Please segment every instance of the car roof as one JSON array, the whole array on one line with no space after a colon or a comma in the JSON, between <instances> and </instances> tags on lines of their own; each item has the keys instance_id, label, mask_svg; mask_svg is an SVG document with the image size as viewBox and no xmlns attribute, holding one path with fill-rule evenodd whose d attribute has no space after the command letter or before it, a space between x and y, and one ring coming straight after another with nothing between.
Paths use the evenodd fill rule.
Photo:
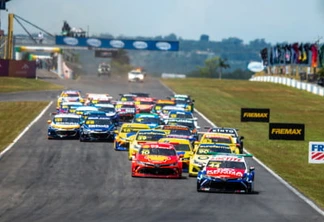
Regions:
<instances>
[{"instance_id":1,"label":"car roof","mask_svg":"<svg viewBox=\"0 0 324 222\"><path fill-rule=\"evenodd\" d=\"M139 128L147 129L151 128L146 124L136 123L123 123L121 127L122 128L126 127Z\"/></svg>"},{"instance_id":2,"label":"car roof","mask_svg":"<svg viewBox=\"0 0 324 222\"><path fill-rule=\"evenodd\" d=\"M172 144L160 142L145 142L142 146L141 144L141 148L158 148L171 149L175 150L174 146Z\"/></svg>"},{"instance_id":3,"label":"car roof","mask_svg":"<svg viewBox=\"0 0 324 222\"><path fill-rule=\"evenodd\" d=\"M188 139L176 138L161 138L159 141L159 142L172 143L186 144L190 144L191 143Z\"/></svg>"},{"instance_id":4,"label":"car roof","mask_svg":"<svg viewBox=\"0 0 324 222\"><path fill-rule=\"evenodd\" d=\"M223 154L218 154L220 155L215 155L211 157L209 161L226 161L241 162L245 162L245 160L243 156L232 154L225 155Z\"/></svg>"},{"instance_id":5,"label":"car roof","mask_svg":"<svg viewBox=\"0 0 324 222\"><path fill-rule=\"evenodd\" d=\"M80 106L82 107L79 107L75 110L77 111L81 111L79 110L84 111L97 110L99 109L93 106Z\"/></svg>"},{"instance_id":6,"label":"car roof","mask_svg":"<svg viewBox=\"0 0 324 222\"><path fill-rule=\"evenodd\" d=\"M183 110L170 110L169 114L172 113L176 113L179 114L177 113L182 114L191 114L192 116L192 112Z\"/></svg>"},{"instance_id":7,"label":"car roof","mask_svg":"<svg viewBox=\"0 0 324 222\"><path fill-rule=\"evenodd\" d=\"M79 115L67 113L68 114L57 114L53 117L56 118L63 118L67 117L74 118L80 118L80 116Z\"/></svg>"},{"instance_id":8,"label":"car roof","mask_svg":"<svg viewBox=\"0 0 324 222\"><path fill-rule=\"evenodd\" d=\"M116 107L112 104L95 104L95 107L103 107L114 108Z\"/></svg>"},{"instance_id":9,"label":"car roof","mask_svg":"<svg viewBox=\"0 0 324 222\"><path fill-rule=\"evenodd\" d=\"M80 102L62 102L62 105L84 105Z\"/></svg>"}]
</instances>

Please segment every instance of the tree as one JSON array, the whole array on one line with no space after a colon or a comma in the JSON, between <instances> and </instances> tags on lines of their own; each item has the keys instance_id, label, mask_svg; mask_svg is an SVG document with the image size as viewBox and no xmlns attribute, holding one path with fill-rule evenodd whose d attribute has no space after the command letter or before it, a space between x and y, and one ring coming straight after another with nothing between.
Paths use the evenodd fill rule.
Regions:
<instances>
[{"instance_id":1,"label":"tree","mask_svg":"<svg viewBox=\"0 0 324 222\"><path fill-rule=\"evenodd\" d=\"M121 64L128 64L126 65L130 64L130 59L128 55L127 51L123 50L124 49L119 49L117 53L116 57L113 58L113 61L116 62L120 63Z\"/></svg>"},{"instance_id":2,"label":"tree","mask_svg":"<svg viewBox=\"0 0 324 222\"><path fill-rule=\"evenodd\" d=\"M217 69L219 66L219 57L214 57L212 58L206 59L204 63L206 65L203 67L198 67L200 74L205 77L209 77L213 78L216 73L217 73Z\"/></svg>"},{"instance_id":3,"label":"tree","mask_svg":"<svg viewBox=\"0 0 324 222\"><path fill-rule=\"evenodd\" d=\"M231 68L229 67L231 66L227 63L227 59L218 58L220 59L218 59L219 75L219 79L223 78L222 77L222 73L223 69Z\"/></svg>"}]
</instances>

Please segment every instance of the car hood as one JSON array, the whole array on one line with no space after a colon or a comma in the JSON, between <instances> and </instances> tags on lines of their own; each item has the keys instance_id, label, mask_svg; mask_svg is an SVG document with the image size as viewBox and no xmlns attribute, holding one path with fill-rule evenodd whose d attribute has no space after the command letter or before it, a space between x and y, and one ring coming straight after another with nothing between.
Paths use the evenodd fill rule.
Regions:
<instances>
[{"instance_id":1,"label":"car hood","mask_svg":"<svg viewBox=\"0 0 324 222\"><path fill-rule=\"evenodd\" d=\"M240 169L226 168L222 168L206 167L206 175L209 176L213 177L222 178L231 179L242 178L245 172L245 169Z\"/></svg>"},{"instance_id":2,"label":"car hood","mask_svg":"<svg viewBox=\"0 0 324 222\"><path fill-rule=\"evenodd\" d=\"M62 129L71 129L80 128L80 125L79 124L71 125L56 124L51 124L52 129L53 128Z\"/></svg>"},{"instance_id":3,"label":"car hood","mask_svg":"<svg viewBox=\"0 0 324 222\"><path fill-rule=\"evenodd\" d=\"M162 164L171 164L178 161L176 156L172 156L154 155L144 155L138 154L137 156L137 160L138 160L145 163Z\"/></svg>"}]
</instances>

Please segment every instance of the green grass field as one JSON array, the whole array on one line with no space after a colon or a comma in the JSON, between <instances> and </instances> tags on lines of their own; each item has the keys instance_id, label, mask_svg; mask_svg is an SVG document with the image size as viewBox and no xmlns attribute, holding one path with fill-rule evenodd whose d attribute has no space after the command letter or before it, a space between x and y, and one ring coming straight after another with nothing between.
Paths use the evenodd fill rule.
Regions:
<instances>
[{"instance_id":1,"label":"green grass field","mask_svg":"<svg viewBox=\"0 0 324 222\"><path fill-rule=\"evenodd\" d=\"M0 152L6 148L9 144L13 142L13 141L31 121L35 119L38 114L47 106L49 102L42 101L40 102L0 102Z\"/></svg>"},{"instance_id":2,"label":"green grass field","mask_svg":"<svg viewBox=\"0 0 324 222\"><path fill-rule=\"evenodd\" d=\"M63 86L53 84L40 80L23 78L19 78L1 77L0 80L0 93L8 92L29 91L51 90L58 90L63 89Z\"/></svg>"},{"instance_id":3,"label":"green grass field","mask_svg":"<svg viewBox=\"0 0 324 222\"><path fill-rule=\"evenodd\" d=\"M239 128L239 133L245 137L244 141L244 145L247 150L264 163L301 192L311 198L324 209L324 164L308 164L308 143L311 141L324 141L324 98L307 92L286 86L272 83L254 82L235 80L201 79L189 78L185 80L177 79L162 80L162 82L178 93L191 95L196 100L195 107L218 126ZM268 140L268 123L248 122L240 122L240 114L241 108L270 108L270 122L287 123L305 123L305 141Z\"/></svg>"}]
</instances>

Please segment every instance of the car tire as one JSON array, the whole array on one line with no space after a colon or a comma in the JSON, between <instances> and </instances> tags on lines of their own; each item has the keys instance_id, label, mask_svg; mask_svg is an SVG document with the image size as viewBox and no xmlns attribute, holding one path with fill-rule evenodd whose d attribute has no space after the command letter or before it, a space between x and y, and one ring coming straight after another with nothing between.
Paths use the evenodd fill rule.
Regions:
<instances>
[{"instance_id":1,"label":"car tire","mask_svg":"<svg viewBox=\"0 0 324 222\"><path fill-rule=\"evenodd\" d=\"M201 192L200 187L200 183L198 181L197 183L197 192Z\"/></svg>"}]
</instances>

